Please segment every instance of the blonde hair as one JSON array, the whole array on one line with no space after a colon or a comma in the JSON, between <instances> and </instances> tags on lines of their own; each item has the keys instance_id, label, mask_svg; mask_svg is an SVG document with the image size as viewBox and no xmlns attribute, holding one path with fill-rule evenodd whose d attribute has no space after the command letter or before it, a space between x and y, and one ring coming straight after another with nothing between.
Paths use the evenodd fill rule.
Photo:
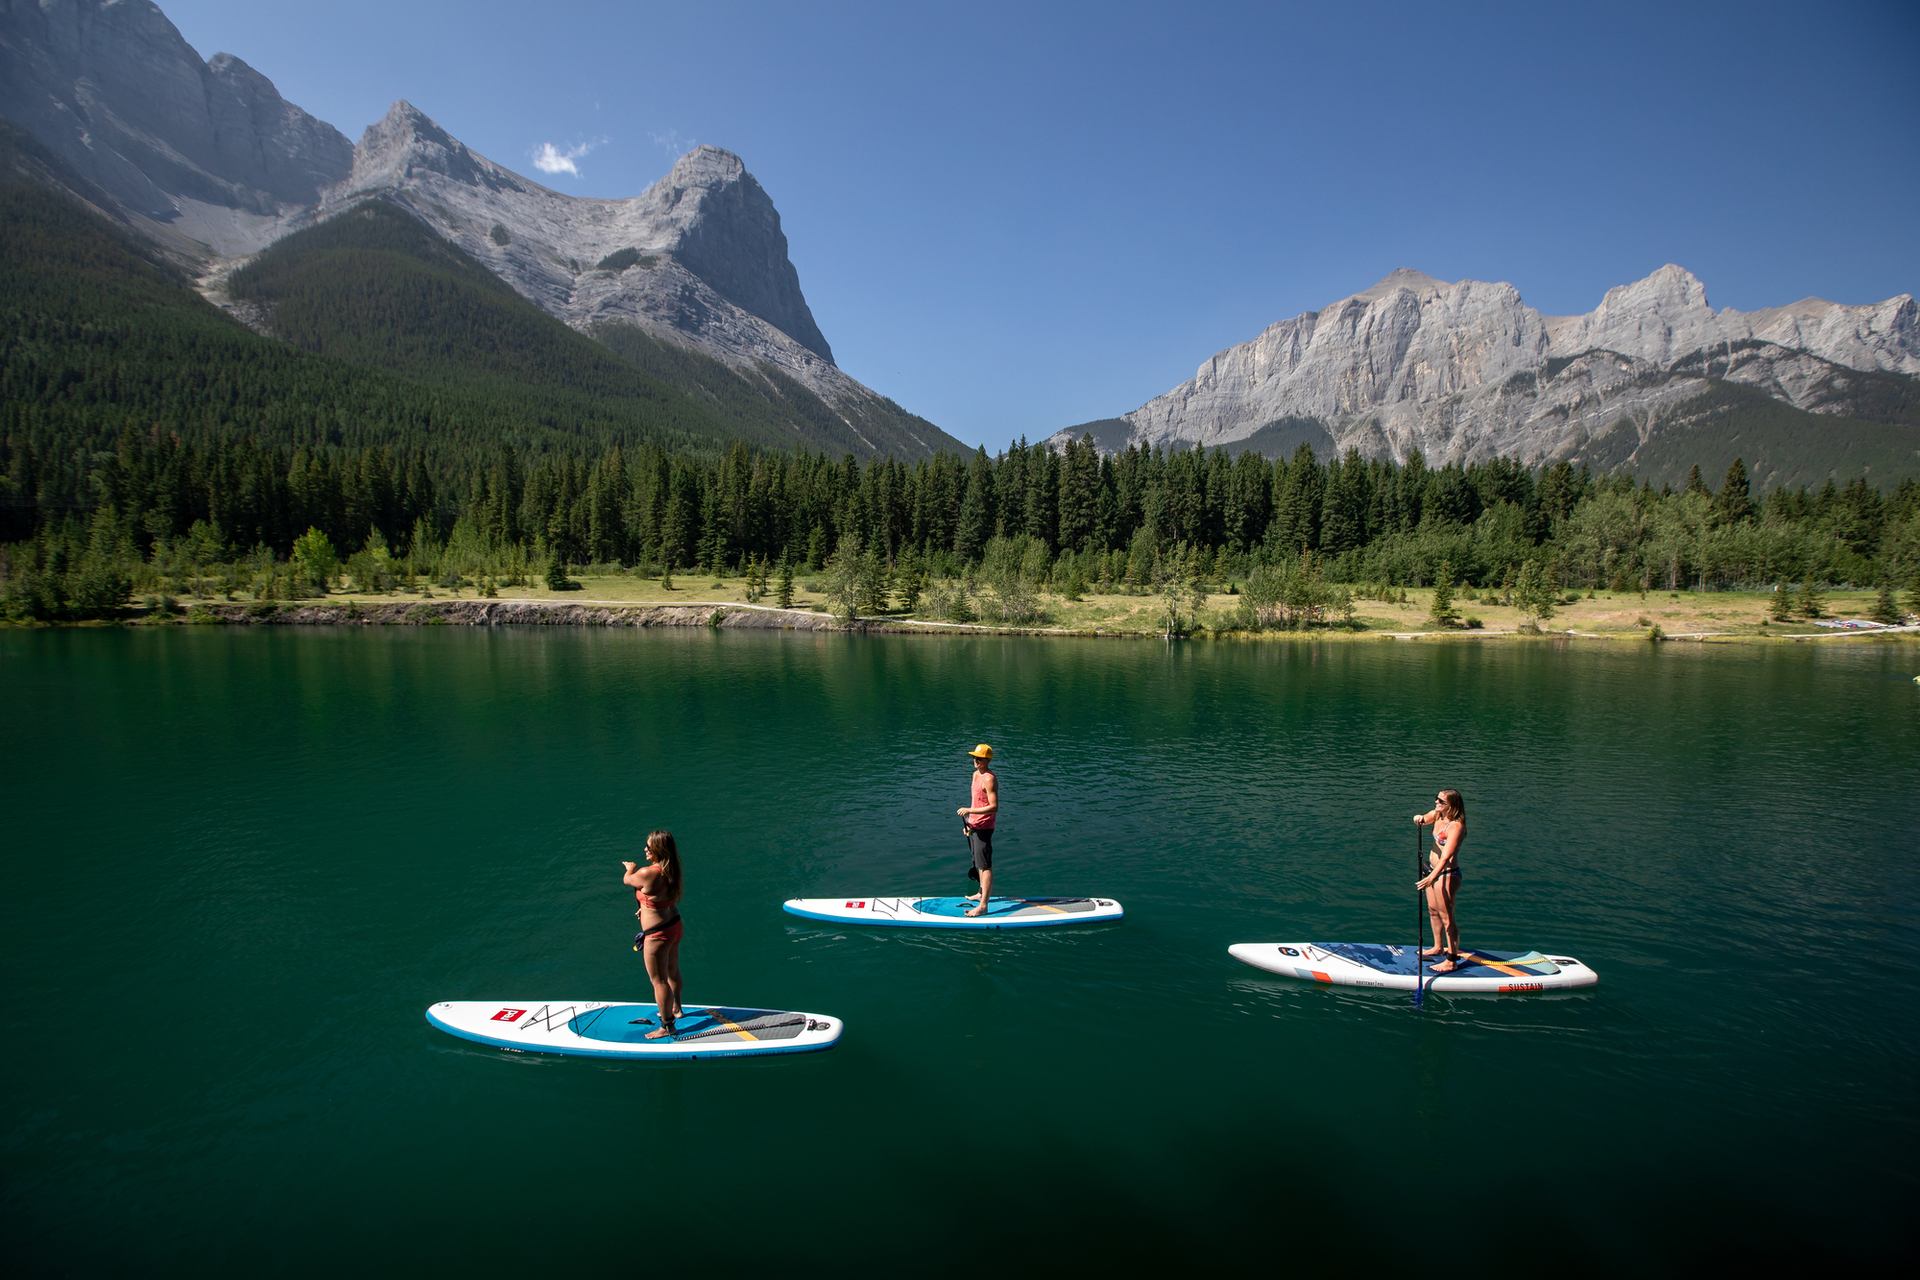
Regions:
<instances>
[{"instance_id":1,"label":"blonde hair","mask_svg":"<svg viewBox=\"0 0 1920 1280\"><path fill-rule=\"evenodd\" d=\"M647 836L645 846L661 869L654 883L655 892L649 896L668 905L677 903L683 891L683 870L675 839L670 830L656 829Z\"/></svg>"},{"instance_id":2,"label":"blonde hair","mask_svg":"<svg viewBox=\"0 0 1920 1280\"><path fill-rule=\"evenodd\" d=\"M1438 796L1447 809L1447 817L1456 820L1464 820L1465 814L1465 806L1464 799L1460 792L1454 789L1449 788L1440 790Z\"/></svg>"}]
</instances>

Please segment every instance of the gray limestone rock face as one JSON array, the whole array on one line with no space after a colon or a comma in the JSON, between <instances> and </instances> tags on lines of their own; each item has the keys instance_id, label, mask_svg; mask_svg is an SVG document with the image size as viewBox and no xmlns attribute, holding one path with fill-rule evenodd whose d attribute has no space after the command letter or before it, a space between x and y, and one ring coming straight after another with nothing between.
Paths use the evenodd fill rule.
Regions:
<instances>
[{"instance_id":1,"label":"gray limestone rock face","mask_svg":"<svg viewBox=\"0 0 1920 1280\"><path fill-rule=\"evenodd\" d=\"M521 176L466 148L418 108L401 101L363 135L346 180L324 192L311 218L330 216L367 198L389 199L412 213L547 311L584 332L623 322L718 358L745 373L770 365L838 406L878 399L840 370L804 299L774 204L737 155L705 145L680 158L666 176L635 197L613 200L568 196Z\"/></svg>"},{"instance_id":2,"label":"gray limestone rock face","mask_svg":"<svg viewBox=\"0 0 1920 1280\"><path fill-rule=\"evenodd\" d=\"M278 217L289 208L313 204L322 188L346 176L353 151L345 136L283 100L269 80L229 54L203 62L150 0L0 0L0 113L28 130L71 168L106 191L129 212L163 224L205 208L228 211L238 217L211 219L215 226Z\"/></svg>"},{"instance_id":3,"label":"gray limestone rock face","mask_svg":"<svg viewBox=\"0 0 1920 1280\"><path fill-rule=\"evenodd\" d=\"M385 199L411 213L550 314L589 334L622 323L722 361L744 376L772 384L789 377L823 399L853 436L874 450L899 446L931 452L958 443L842 373L804 298L774 203L736 154L705 145L680 158L666 176L630 200L567 197L473 152L413 105L400 101L353 146L335 130L285 101L267 78L228 53L203 62L151 0L0 0L0 114L23 127L139 228L196 265L204 293L224 305L223 281L241 261L286 235L369 199Z\"/></svg>"},{"instance_id":4,"label":"gray limestone rock face","mask_svg":"<svg viewBox=\"0 0 1920 1280\"><path fill-rule=\"evenodd\" d=\"M703 145L676 162L670 173L637 199L653 202L664 210L684 212L672 252L676 260L739 308L761 318L831 364L833 356L804 299L774 203L736 155L717 148Z\"/></svg>"},{"instance_id":5,"label":"gray limestone rock face","mask_svg":"<svg viewBox=\"0 0 1920 1280\"><path fill-rule=\"evenodd\" d=\"M1337 448L1403 459L1416 447L1433 461L1471 461L1502 454L1535 463L1566 455L1585 441L1630 423L1643 440L1675 409L1709 390L1715 379L1743 385L1810 412L1846 412L1844 371L1874 371L1920 378L1920 312L1910 294L1867 306L1844 306L1815 299L1754 313L1712 309L1702 282L1679 266L1667 265L1640 281L1609 290L1594 312L1572 317L1543 317L1505 283L1443 282L1414 271L1398 270L1367 290L1270 327L1255 339L1212 356L1189 381L1124 416L1125 435L1109 429L1100 442L1106 452L1128 446L1245 446L1275 422L1305 419L1324 424ZM1070 428L1048 440L1057 448L1073 435Z\"/></svg>"}]
</instances>

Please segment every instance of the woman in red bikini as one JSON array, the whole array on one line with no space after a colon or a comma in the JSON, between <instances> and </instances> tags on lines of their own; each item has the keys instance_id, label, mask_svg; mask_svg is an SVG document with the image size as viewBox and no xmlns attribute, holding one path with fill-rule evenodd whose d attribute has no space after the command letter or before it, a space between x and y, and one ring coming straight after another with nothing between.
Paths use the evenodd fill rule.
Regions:
<instances>
[{"instance_id":1,"label":"woman in red bikini","mask_svg":"<svg viewBox=\"0 0 1920 1280\"><path fill-rule=\"evenodd\" d=\"M1431 971L1437 974L1449 973L1460 967L1461 957L1455 915L1455 900L1461 877L1459 854L1465 838L1464 799L1457 790L1445 789L1438 792L1436 808L1413 818L1415 825L1432 825L1435 848L1429 855L1430 872L1416 883L1416 891L1425 891L1436 945L1422 950L1422 956L1446 956Z\"/></svg>"},{"instance_id":2,"label":"woman in red bikini","mask_svg":"<svg viewBox=\"0 0 1920 1280\"><path fill-rule=\"evenodd\" d=\"M643 928L635 939L635 948L641 950L655 996L661 1026L646 1035L647 1039L670 1038L676 1034L676 1019L682 1014L679 951L684 928L678 908L683 889L682 868L673 834L657 829L648 835L644 850L647 866L625 860L623 884L634 889L637 905L636 915Z\"/></svg>"}]
</instances>

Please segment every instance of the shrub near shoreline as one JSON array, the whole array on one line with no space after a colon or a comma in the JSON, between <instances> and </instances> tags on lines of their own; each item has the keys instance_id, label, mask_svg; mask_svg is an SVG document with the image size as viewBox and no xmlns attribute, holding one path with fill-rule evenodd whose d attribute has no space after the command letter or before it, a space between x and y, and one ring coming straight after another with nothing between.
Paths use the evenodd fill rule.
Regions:
<instances>
[{"instance_id":1,"label":"shrub near shoreline","mask_svg":"<svg viewBox=\"0 0 1920 1280\"><path fill-rule=\"evenodd\" d=\"M1782 624L1768 618L1773 592L1603 592L1550 606L1550 621L1541 626L1524 609L1515 590L1511 599L1499 592L1479 592L1471 607L1487 636L1586 635L1644 639L1656 624L1670 639L1702 635L1754 639L1837 634L1801 618ZM1260 626L1248 618L1269 586L1264 582L1208 584L1206 594L1183 602L1181 634L1227 637L1296 636L1471 635L1472 628L1436 628L1430 621L1433 590L1317 583L1322 612L1319 623L1305 621L1304 577L1276 571L1281 590ZM478 583L362 593L349 581L336 580L328 595L307 602L335 609L384 605L422 606L421 617L447 603L536 602L596 609L652 606L697 607L703 620L718 606L753 606L746 576L725 577L717 587L663 589L657 579L622 572L575 573L564 592L550 592L537 583L497 586L491 598ZM867 624L955 623L999 629L1163 637L1168 631L1166 599L1154 592L1089 591L1074 601L1055 591L1032 590L1040 620L1018 625L988 615L982 583L955 579L927 582L914 612L897 606L859 616ZM255 608L244 591L231 602L217 594L178 598L176 622L216 621L212 609ZM1871 619L1878 592L1844 591L1830 594L1826 611L1838 619ZM804 613L832 615L820 578L795 583L792 607ZM294 601L256 602L282 620ZM1295 626L1286 626L1285 591L1294 590ZM165 620L130 608L121 615L127 620ZM759 607L780 607L770 592Z\"/></svg>"}]
</instances>

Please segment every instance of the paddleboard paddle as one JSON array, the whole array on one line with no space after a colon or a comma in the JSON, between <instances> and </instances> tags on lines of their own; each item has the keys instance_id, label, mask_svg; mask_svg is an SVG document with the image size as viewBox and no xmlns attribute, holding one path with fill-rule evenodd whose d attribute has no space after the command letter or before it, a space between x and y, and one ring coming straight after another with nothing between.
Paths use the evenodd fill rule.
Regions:
<instances>
[{"instance_id":1,"label":"paddleboard paddle","mask_svg":"<svg viewBox=\"0 0 1920 1280\"><path fill-rule=\"evenodd\" d=\"M1422 891L1416 887L1416 984L1413 995L1413 1003L1417 1009L1422 1006L1424 987L1424 929L1425 911ZM1423 857L1423 845L1420 825L1416 822L1414 829L1415 840L1417 885L1419 877L1424 876Z\"/></svg>"}]
</instances>

